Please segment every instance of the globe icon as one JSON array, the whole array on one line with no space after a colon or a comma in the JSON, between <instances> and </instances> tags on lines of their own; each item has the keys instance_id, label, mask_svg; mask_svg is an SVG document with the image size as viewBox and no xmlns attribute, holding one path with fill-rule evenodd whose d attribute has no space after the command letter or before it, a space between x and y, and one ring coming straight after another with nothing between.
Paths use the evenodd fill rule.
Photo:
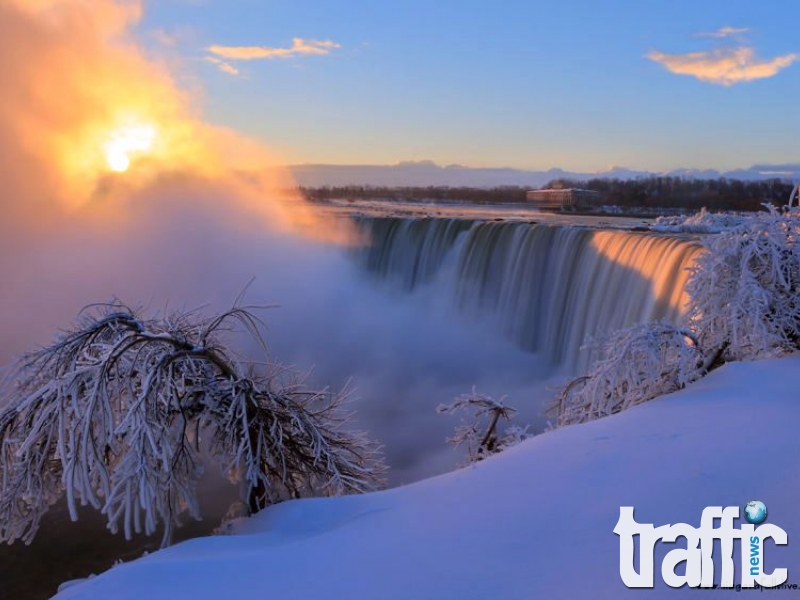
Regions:
<instances>
[{"instance_id":1,"label":"globe icon","mask_svg":"<svg viewBox=\"0 0 800 600\"><path fill-rule=\"evenodd\" d=\"M759 524L765 521L767 517L767 507L763 502L755 500L747 503L744 507L744 513L746 521L752 524Z\"/></svg>"}]
</instances>

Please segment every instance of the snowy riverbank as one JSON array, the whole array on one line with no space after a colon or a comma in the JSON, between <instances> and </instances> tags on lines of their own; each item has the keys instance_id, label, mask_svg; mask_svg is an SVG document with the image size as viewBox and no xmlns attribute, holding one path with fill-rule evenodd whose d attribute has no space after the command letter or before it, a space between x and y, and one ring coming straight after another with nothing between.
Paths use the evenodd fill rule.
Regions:
<instances>
[{"instance_id":1,"label":"snowy riverbank","mask_svg":"<svg viewBox=\"0 0 800 600\"><path fill-rule=\"evenodd\" d=\"M743 506L748 500L762 500L769 509L769 521L788 532L789 546L767 545L766 572L779 567L789 568L788 584L800 583L800 462L796 459L800 448L800 390L793 375L800 367L800 355L784 359L727 365L683 391L602 420L546 433L478 465L405 487L369 495L290 502L278 505L239 525L238 535L193 540L112 569L98 577L69 587L57 596L59 600L132 599L351 599L436 599L623 598L627 597L670 598L691 594L696 590L667 588L660 578L661 558L675 545L656 545L656 590L627 590L619 576L619 539L613 532L621 506L634 506L638 523L698 525L705 506ZM738 547L734 553L738 577Z\"/></svg>"}]
</instances>

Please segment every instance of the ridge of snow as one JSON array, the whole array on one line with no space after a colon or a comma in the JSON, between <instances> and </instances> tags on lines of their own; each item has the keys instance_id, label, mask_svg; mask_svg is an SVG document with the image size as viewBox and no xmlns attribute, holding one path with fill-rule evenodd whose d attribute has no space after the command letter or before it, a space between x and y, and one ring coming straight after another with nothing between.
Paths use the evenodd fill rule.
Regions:
<instances>
[{"instance_id":1,"label":"ridge of snow","mask_svg":"<svg viewBox=\"0 0 800 600\"><path fill-rule=\"evenodd\" d=\"M729 364L683 390L602 420L548 432L473 466L404 487L366 495L285 502L233 526L237 534L191 540L122 565L60 592L57 600L134 599L163 600L357 598L377 600L437 599L624 598L640 595L649 599L681 597L696 590L668 588L661 580L659 566L668 549L686 546L660 543L656 546L655 590L628 590L619 576L619 539L613 532L621 506L634 506L638 523L698 525L705 506L740 506L755 498L766 503L770 521L788 532L789 545L766 550L766 570L788 567L788 583L800 583L800 461L796 460L800 446L800 391L792 374L800 370L800 357ZM715 548L715 581L719 582L719 544ZM738 542L733 552L739 581ZM737 592L716 590L723 597Z\"/></svg>"}]
</instances>

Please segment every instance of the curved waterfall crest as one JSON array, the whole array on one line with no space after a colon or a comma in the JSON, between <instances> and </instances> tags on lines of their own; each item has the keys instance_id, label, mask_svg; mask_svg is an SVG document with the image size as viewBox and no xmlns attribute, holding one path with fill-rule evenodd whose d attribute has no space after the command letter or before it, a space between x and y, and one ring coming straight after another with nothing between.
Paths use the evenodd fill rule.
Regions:
<instances>
[{"instance_id":1,"label":"curved waterfall crest","mask_svg":"<svg viewBox=\"0 0 800 600\"><path fill-rule=\"evenodd\" d=\"M493 324L523 349L541 354L555 364L561 364L571 371L581 369L589 359L588 353L580 351L587 341L619 328L654 320L678 321L684 312L687 269L701 250L700 243L686 237L619 230L602 230L579 227L551 226L521 222L486 222L457 219L362 218L357 222L371 244L358 250L358 259L371 275L410 293L423 286L440 286L457 308L472 319L493 319Z\"/></svg>"}]
</instances>

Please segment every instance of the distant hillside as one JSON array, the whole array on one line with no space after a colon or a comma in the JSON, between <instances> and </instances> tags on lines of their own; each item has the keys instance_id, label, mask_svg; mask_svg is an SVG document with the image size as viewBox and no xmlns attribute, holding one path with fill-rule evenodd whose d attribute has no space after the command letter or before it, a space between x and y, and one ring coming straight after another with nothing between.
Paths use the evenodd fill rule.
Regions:
<instances>
[{"instance_id":1,"label":"distant hillside","mask_svg":"<svg viewBox=\"0 0 800 600\"><path fill-rule=\"evenodd\" d=\"M555 179L584 180L603 178L634 179L643 177L664 175L695 179L717 179L721 177L749 181L778 178L795 180L800 178L800 164L766 165L755 165L748 168L724 172L714 170L680 169L664 173L631 170L621 167L598 173L587 173L571 172L556 168L544 171L533 171L509 168L475 168L458 165L441 166L431 161L403 162L394 165L327 165L317 164L293 165L289 167L297 184L307 187L363 185L388 187L411 186L439 186L489 188L504 186L540 187Z\"/></svg>"}]
</instances>

